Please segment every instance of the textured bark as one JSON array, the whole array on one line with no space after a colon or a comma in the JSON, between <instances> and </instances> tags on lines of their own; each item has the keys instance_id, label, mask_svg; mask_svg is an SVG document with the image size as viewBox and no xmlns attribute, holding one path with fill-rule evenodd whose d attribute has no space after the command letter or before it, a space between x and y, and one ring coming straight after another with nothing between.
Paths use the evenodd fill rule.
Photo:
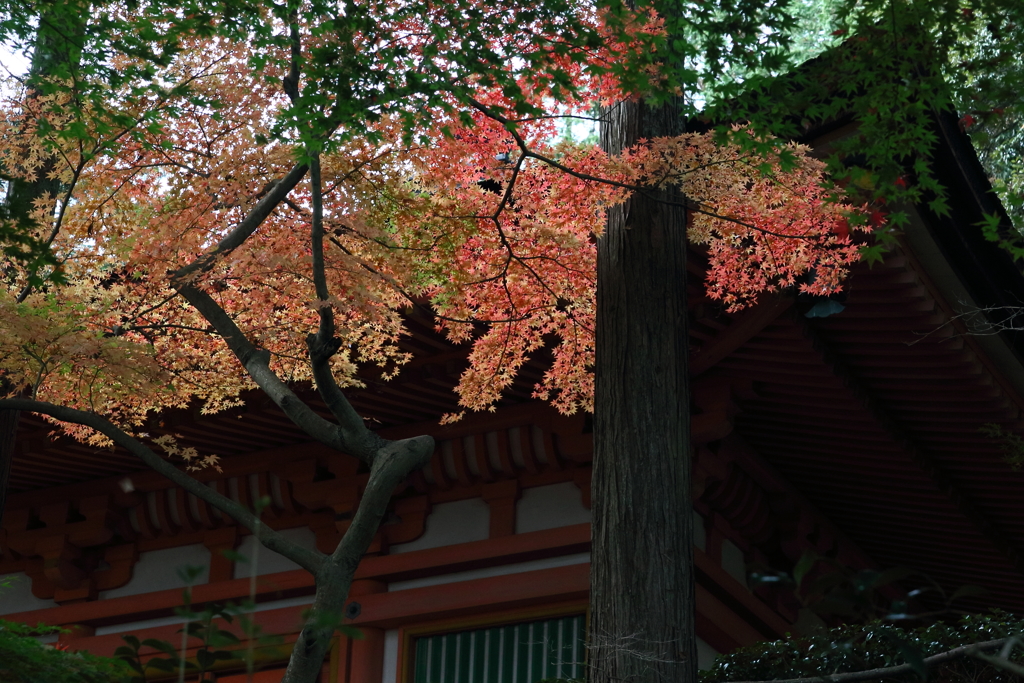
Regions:
<instances>
[{"instance_id":1,"label":"textured bark","mask_svg":"<svg viewBox=\"0 0 1024 683\"><path fill-rule=\"evenodd\" d=\"M685 211L678 191L653 190L635 195L627 205L610 212L606 232L598 241L595 425L593 485L593 544L591 583L590 683L689 683L696 679L688 402ZM677 107L651 108L640 102L621 104L607 111L601 141L607 151L616 152L639 139L681 133Z\"/></svg>"},{"instance_id":2,"label":"textured bark","mask_svg":"<svg viewBox=\"0 0 1024 683\"><path fill-rule=\"evenodd\" d=\"M311 611L312 617L303 628L296 641L281 683L314 683L317 679L329 651L337 617L342 614L354 571L342 572L337 565L327 564L316 576L316 591Z\"/></svg>"},{"instance_id":3,"label":"textured bark","mask_svg":"<svg viewBox=\"0 0 1024 683\"><path fill-rule=\"evenodd\" d=\"M304 626L294 647L282 683L314 683L330 646L330 639L340 622L346 598L355 572L386 512L392 492L414 470L428 464L435 447L433 438L425 435L394 441L382 440L383 445L373 457L369 477L350 525L335 551L330 556L297 545L258 520L254 514L235 501L211 489L167 462L144 444L96 414L29 399L0 399L0 417L21 410L52 416L62 421L85 425L108 437L137 457L144 463L190 493L207 502L250 529L264 546L289 558L314 575L316 589L310 617Z\"/></svg>"},{"instance_id":4,"label":"textured bark","mask_svg":"<svg viewBox=\"0 0 1024 683\"><path fill-rule=\"evenodd\" d=\"M327 654L337 618L341 615L356 570L386 512L392 490L413 470L426 464L434 451L434 440L427 435L390 443L378 451L374 460L370 476L351 524L337 548L316 574L316 591L311 617L298 639L281 683L313 683Z\"/></svg>"},{"instance_id":5,"label":"textured bark","mask_svg":"<svg viewBox=\"0 0 1024 683\"><path fill-rule=\"evenodd\" d=\"M42 11L29 71L30 77L50 73L58 63L73 68L81 58L77 43L84 30L87 15L86 4L73 0L68 4L56 3ZM53 164L47 160L32 181L13 177L7 180L6 192L0 205L0 217L30 229L30 213L36 200L47 195L56 195L60 189L60 181L48 176ZM11 468L15 453L16 434L20 413L15 410L0 410L0 522L3 518ZM11 388L7 381L0 377L0 397L7 395Z\"/></svg>"},{"instance_id":6,"label":"textured bark","mask_svg":"<svg viewBox=\"0 0 1024 683\"><path fill-rule=\"evenodd\" d=\"M59 0L41 9L29 73L30 79L76 69L81 59L80 42L86 28L89 3L77 0ZM8 218L22 225L29 225L29 216L36 200L47 195L59 195L61 188L61 182L48 174L53 168L53 159L45 160L33 179L12 178L7 181L7 189L3 204L4 212ZM34 97L35 89L30 91L30 97Z\"/></svg>"}]
</instances>

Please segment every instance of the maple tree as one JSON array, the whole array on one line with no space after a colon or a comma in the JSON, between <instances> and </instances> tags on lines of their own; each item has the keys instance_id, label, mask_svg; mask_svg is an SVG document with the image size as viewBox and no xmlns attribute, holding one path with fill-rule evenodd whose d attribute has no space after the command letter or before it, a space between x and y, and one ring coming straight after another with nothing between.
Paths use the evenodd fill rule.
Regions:
<instances>
[{"instance_id":1,"label":"maple tree","mask_svg":"<svg viewBox=\"0 0 1024 683\"><path fill-rule=\"evenodd\" d=\"M7 259L0 311L0 368L13 389L31 397L0 400L0 407L38 411L86 443L118 445L252 530L262 543L316 574L315 613L339 615L351 578L383 515L392 490L434 451L430 436L387 442L367 429L343 396L359 363L376 363L396 373L405 359L395 343L402 332L401 310L412 301L429 300L451 338L471 342L470 367L458 385L464 407L479 410L494 404L528 354L556 336L555 362L536 391L566 412L591 408L593 393L595 235L601 235L605 208L625 201L638 188L677 187L694 218L689 237L709 247L712 295L735 309L761 291L790 286L813 268L816 278L799 286L808 291L832 291L857 252L843 226L848 208L821 186L822 167L796 146L765 162L738 145L717 145L708 133L653 140L616 155L553 140L553 119L537 114L557 96L566 112L581 111L590 97L623 97L615 56L642 54L647 38L662 35L658 22L633 22L601 46L553 54L549 69L516 73L515 88L481 79L431 102L429 120L414 119L404 107L383 108L357 122L340 110L351 102L327 96L315 77L323 36L289 13L278 27L287 35L279 62L265 58L249 42L191 36L153 77L173 88L114 87L105 100L82 97L75 84L54 80L16 92L5 104L0 161L8 177L27 182L45 175L60 191L36 195L27 217L57 259L53 265ZM310 436L366 462L372 474L349 530L331 556L290 544L237 503L202 485L158 453L184 458L189 467L216 466L216 457L141 431L149 412L199 401L206 412L237 405L241 391L259 386ZM313 680L335 625L320 618L307 624L288 666L287 681ZM337 421L325 421L297 398L289 384L312 380ZM410 30L410 54L425 56L435 43ZM598 35L610 36L609 24L583 13ZM118 69L136 69L138 57L121 55ZM391 31L398 34L412 20L398 13ZM573 93L563 93L562 78L572 78ZM472 333L480 321L489 324L483 336Z\"/></svg>"},{"instance_id":2,"label":"maple tree","mask_svg":"<svg viewBox=\"0 0 1024 683\"><path fill-rule=\"evenodd\" d=\"M761 134L765 126L789 136L798 128L786 107L820 96L812 117L829 117L851 107L862 114L871 140L883 140L895 121L882 116L928 92L926 87L892 91L893 60L884 35L846 82L872 86L843 99L841 67L820 84L804 74L789 92L765 79L784 67L785 8L657 4L658 14L609 3L598 16L585 2L489 3L484 9L468 1L437 3L285 4L150 2L128 10L96 4L67 69L54 69L6 105L2 165L12 187L44 177L60 191L35 193L29 219L4 222L6 236L19 239L31 223L59 262L8 260L2 309L4 378L34 396L0 403L49 414L80 439L115 442L250 528L269 546L317 574L317 610L337 614L350 577L395 485L433 450L428 438L389 444L367 430L343 397L359 363L374 362L400 372L401 308L428 299L447 333L474 346L460 389L467 410L491 406L529 353L555 337L554 363L536 393L564 410L592 408L595 340L613 316L596 317L594 236L603 234L604 210L628 205L639 225L654 217L675 246L663 255L684 263L687 233L711 258L709 292L728 306L743 306L762 290L793 285L813 268L803 287L828 292L857 253L847 233L867 225L819 184L823 166ZM331 558L290 546L238 505L201 487L156 453L163 449L210 467L216 463L178 443L149 441L139 428L149 410L199 401L211 412L234 404L240 391L259 385L309 435L371 464L374 475L348 535ZM593 99L662 112L663 123L603 152L553 141L553 115L586 114ZM905 159L882 144L868 145L865 165L835 154L828 168L868 195L878 224L886 206L933 189L924 163L915 182L899 184ZM641 414L673 404L672 460L686 470L685 325L664 348L683 363L674 399L626 396ZM699 89L705 102L729 102L724 120L751 120L757 132L680 135L680 114L699 108L672 95ZM312 625L289 668L288 680L305 680L318 667L331 627ZM610 431L628 432L636 453L666 436L657 424L640 436L631 424L601 418L595 459L601 462ZM302 404L287 383L312 379L337 419L327 423ZM684 272L649 268L685 318ZM602 297L629 290L628 268L607 258ZM649 297L618 310L628 328L661 299ZM883 3L870 4L849 23L870 33ZM669 507L688 526L688 487L680 485ZM919 43L895 42L897 67L920 57ZM743 67L752 106L732 104L740 82L728 74ZM911 125L906 150L926 148L926 132ZM8 8L3 30L33 8ZM639 264L652 257L650 243L638 251ZM607 233L623 240L621 217ZM929 110L908 105L919 124Z\"/></svg>"}]
</instances>

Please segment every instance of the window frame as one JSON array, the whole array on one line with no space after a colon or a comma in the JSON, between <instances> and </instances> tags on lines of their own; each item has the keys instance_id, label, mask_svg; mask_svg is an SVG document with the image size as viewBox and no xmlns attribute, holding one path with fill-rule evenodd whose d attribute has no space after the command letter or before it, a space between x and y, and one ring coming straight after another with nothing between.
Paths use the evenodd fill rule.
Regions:
<instances>
[{"instance_id":1,"label":"window frame","mask_svg":"<svg viewBox=\"0 0 1024 683\"><path fill-rule=\"evenodd\" d=\"M578 599L550 605L531 606L481 614L469 615L422 622L401 627L398 634L399 644L397 667L397 681L384 683L413 683L415 672L415 643L417 638L476 629L498 627L553 618L584 615L585 630L589 633L590 615L588 600Z\"/></svg>"}]
</instances>

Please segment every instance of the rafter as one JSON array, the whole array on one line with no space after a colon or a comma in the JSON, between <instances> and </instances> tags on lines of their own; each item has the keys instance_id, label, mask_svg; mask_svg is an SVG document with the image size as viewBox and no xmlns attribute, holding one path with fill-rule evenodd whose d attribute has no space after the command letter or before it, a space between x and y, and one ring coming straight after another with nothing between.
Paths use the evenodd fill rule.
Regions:
<instances>
[{"instance_id":1,"label":"rafter","mask_svg":"<svg viewBox=\"0 0 1024 683\"><path fill-rule=\"evenodd\" d=\"M713 367L759 333L793 305L793 297L777 294L735 316L731 324L719 333L708 343L702 345L698 351L692 354L689 364L691 377L697 377Z\"/></svg>"},{"instance_id":2,"label":"rafter","mask_svg":"<svg viewBox=\"0 0 1024 683\"><path fill-rule=\"evenodd\" d=\"M979 508L972 498L921 444L884 404L857 373L842 360L841 354L837 353L808 321L804 320L799 323L822 360L843 383L860 401L865 410L874 416L876 422L909 457L934 483L956 508L998 552L1005 556L1018 571L1024 572L1024 547Z\"/></svg>"}]
</instances>

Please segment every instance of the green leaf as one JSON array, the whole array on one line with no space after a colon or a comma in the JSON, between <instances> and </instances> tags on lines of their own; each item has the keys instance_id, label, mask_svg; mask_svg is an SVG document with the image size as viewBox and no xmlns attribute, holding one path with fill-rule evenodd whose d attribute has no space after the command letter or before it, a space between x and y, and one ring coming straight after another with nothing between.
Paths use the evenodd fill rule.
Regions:
<instances>
[{"instance_id":1,"label":"green leaf","mask_svg":"<svg viewBox=\"0 0 1024 683\"><path fill-rule=\"evenodd\" d=\"M149 647L174 657L178 657L178 652L177 648L167 641L149 638L142 641L142 645Z\"/></svg>"},{"instance_id":2,"label":"green leaf","mask_svg":"<svg viewBox=\"0 0 1024 683\"><path fill-rule=\"evenodd\" d=\"M272 505L272 500L270 496L264 495L254 502L254 506L256 515L258 516L266 509Z\"/></svg>"},{"instance_id":3,"label":"green leaf","mask_svg":"<svg viewBox=\"0 0 1024 683\"><path fill-rule=\"evenodd\" d=\"M983 587L975 585L968 584L958 587L949 598L947 603L951 604L957 600L962 598L973 597L978 597L990 594L990 591Z\"/></svg>"},{"instance_id":4,"label":"green leaf","mask_svg":"<svg viewBox=\"0 0 1024 683\"><path fill-rule=\"evenodd\" d=\"M249 558L234 550L230 549L224 549L219 551L222 556L233 562L240 563L249 563Z\"/></svg>"},{"instance_id":5,"label":"green leaf","mask_svg":"<svg viewBox=\"0 0 1024 683\"><path fill-rule=\"evenodd\" d=\"M348 625L340 625L336 627L336 631L342 635L351 639L360 640L365 639L365 633L360 629L356 627Z\"/></svg>"},{"instance_id":6,"label":"green leaf","mask_svg":"<svg viewBox=\"0 0 1024 683\"><path fill-rule=\"evenodd\" d=\"M798 589L802 584L805 577L818 561L819 557L814 551L809 550L805 550L796 564L793 570L793 579Z\"/></svg>"},{"instance_id":7,"label":"green leaf","mask_svg":"<svg viewBox=\"0 0 1024 683\"><path fill-rule=\"evenodd\" d=\"M885 250L882 245L876 244L872 245L863 245L858 249L862 259L870 266L883 263L884 259Z\"/></svg>"},{"instance_id":8,"label":"green leaf","mask_svg":"<svg viewBox=\"0 0 1024 683\"><path fill-rule=\"evenodd\" d=\"M210 636L208 642L210 646L218 647L228 645L238 644L240 642L239 638L232 633L228 631L220 629L216 629Z\"/></svg>"},{"instance_id":9,"label":"green leaf","mask_svg":"<svg viewBox=\"0 0 1024 683\"><path fill-rule=\"evenodd\" d=\"M164 658L151 658L146 663L146 667L155 669L166 672L170 672L178 670L180 666L180 660L177 658L172 659ZM190 662L186 662L186 668L196 668Z\"/></svg>"},{"instance_id":10,"label":"green leaf","mask_svg":"<svg viewBox=\"0 0 1024 683\"><path fill-rule=\"evenodd\" d=\"M1002 220L1000 214L993 212L994 213L984 212L982 221L978 222L975 226L980 228L984 237L989 241L995 242L999 242L1001 238L1000 229Z\"/></svg>"},{"instance_id":11,"label":"green leaf","mask_svg":"<svg viewBox=\"0 0 1024 683\"><path fill-rule=\"evenodd\" d=\"M871 585L873 587L882 587L913 576L916 572L910 568L897 566L890 568L878 573Z\"/></svg>"},{"instance_id":12,"label":"green leaf","mask_svg":"<svg viewBox=\"0 0 1024 683\"><path fill-rule=\"evenodd\" d=\"M190 586L204 573L206 567L189 565L176 568L176 573L183 583Z\"/></svg>"},{"instance_id":13,"label":"green leaf","mask_svg":"<svg viewBox=\"0 0 1024 683\"><path fill-rule=\"evenodd\" d=\"M899 639L897 647L906 662L921 679L926 681L928 678L928 670L924 661L925 657L923 649L919 645L908 640Z\"/></svg>"}]
</instances>

